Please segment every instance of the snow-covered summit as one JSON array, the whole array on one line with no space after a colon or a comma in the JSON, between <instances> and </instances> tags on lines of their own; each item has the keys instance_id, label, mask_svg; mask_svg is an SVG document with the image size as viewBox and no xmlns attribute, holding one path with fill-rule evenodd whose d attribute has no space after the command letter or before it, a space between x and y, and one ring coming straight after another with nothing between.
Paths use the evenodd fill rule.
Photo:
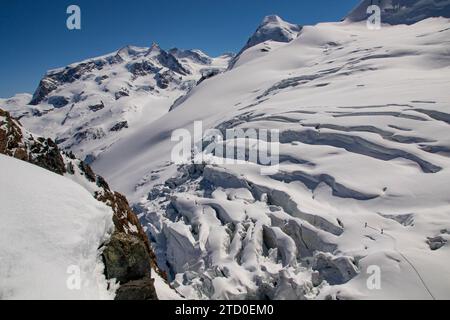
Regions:
<instances>
[{"instance_id":1,"label":"snow-covered summit","mask_svg":"<svg viewBox=\"0 0 450 320\"><path fill-rule=\"evenodd\" d=\"M296 38L301 30L302 27L296 24L292 24L283 20L279 16L275 15L271 15L265 17L260 25L255 32L249 39L243 50L269 40L279 42L289 42Z\"/></svg>"},{"instance_id":2,"label":"snow-covered summit","mask_svg":"<svg viewBox=\"0 0 450 320\"><path fill-rule=\"evenodd\" d=\"M147 125L168 112L175 101L188 92L206 75L213 76L227 69L231 56L210 57L199 50L162 49L158 44L154 43L151 47L126 46L112 53L71 64L65 67L48 71L40 82L32 98L27 95L22 95L9 99L0 99L0 106L11 112L12 116L19 118L30 131L54 139L61 148L71 150L90 163L102 152L106 150L117 141L123 138L140 126Z\"/></svg>"},{"instance_id":3,"label":"snow-covered summit","mask_svg":"<svg viewBox=\"0 0 450 320\"><path fill-rule=\"evenodd\" d=\"M284 43L287 43L295 39L299 36L300 31L302 30L302 26L284 21L283 19L276 15L269 15L264 18L259 26L252 36L248 40L246 44L237 55L233 59L230 63L229 69L232 69L240 59L245 51L262 43L269 41ZM265 51L269 49L261 49Z\"/></svg>"},{"instance_id":4,"label":"snow-covered summit","mask_svg":"<svg viewBox=\"0 0 450 320\"><path fill-rule=\"evenodd\" d=\"M450 17L450 0L364 0L354 9L347 15L346 20L353 22L363 21L368 18L367 8L372 5L378 5L381 9L381 22L393 25L400 24L412 24L427 18L434 17Z\"/></svg>"}]
</instances>

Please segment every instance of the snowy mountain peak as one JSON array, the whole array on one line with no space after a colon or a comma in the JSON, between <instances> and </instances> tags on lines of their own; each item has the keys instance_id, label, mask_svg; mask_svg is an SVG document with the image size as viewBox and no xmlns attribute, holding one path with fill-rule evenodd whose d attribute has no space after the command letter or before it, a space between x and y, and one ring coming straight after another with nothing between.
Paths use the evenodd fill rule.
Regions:
<instances>
[{"instance_id":1,"label":"snowy mountain peak","mask_svg":"<svg viewBox=\"0 0 450 320\"><path fill-rule=\"evenodd\" d=\"M283 20L279 16L275 15L269 15L264 18L259 26L255 32L248 40L245 46L241 50L233 59L230 63L229 69L232 69L236 64L240 58L243 53L248 49L267 41L272 41L276 42L287 43L297 38L299 34L302 29L302 26L296 24L292 24Z\"/></svg>"},{"instance_id":2,"label":"snowy mountain peak","mask_svg":"<svg viewBox=\"0 0 450 320\"><path fill-rule=\"evenodd\" d=\"M161 47L156 43L154 41L149 49L148 48L147 55L158 54L162 51Z\"/></svg>"},{"instance_id":3,"label":"snowy mountain peak","mask_svg":"<svg viewBox=\"0 0 450 320\"><path fill-rule=\"evenodd\" d=\"M270 15L265 17L255 33L251 36L243 50L256 45L263 42L270 40L278 42L289 42L296 38L303 27L296 24L292 24L283 20L279 16L275 15Z\"/></svg>"},{"instance_id":4,"label":"snowy mountain peak","mask_svg":"<svg viewBox=\"0 0 450 320\"><path fill-rule=\"evenodd\" d=\"M430 17L450 17L450 0L364 0L354 9L347 15L346 20L352 22L359 22L368 18L367 9L370 5L378 5L381 9L381 18L383 23L394 25L403 24L412 24Z\"/></svg>"},{"instance_id":5,"label":"snowy mountain peak","mask_svg":"<svg viewBox=\"0 0 450 320\"><path fill-rule=\"evenodd\" d=\"M116 51L105 55L74 63L67 66L47 72L40 82L33 96L24 95L0 101L0 105L12 112L13 116L17 117L35 133L49 136L55 140L61 148L71 150L89 163L93 162L97 156L123 137L131 133L138 127L152 122L167 113L175 101L189 92L198 82L208 79L226 69L232 56L212 58L199 50L187 50L173 49L167 52L154 42L151 47L140 47L127 45Z\"/></svg>"},{"instance_id":6,"label":"snowy mountain peak","mask_svg":"<svg viewBox=\"0 0 450 320\"><path fill-rule=\"evenodd\" d=\"M285 22L277 15L269 15L265 17L264 18L262 24L263 25L270 23L280 23L278 24Z\"/></svg>"}]
</instances>

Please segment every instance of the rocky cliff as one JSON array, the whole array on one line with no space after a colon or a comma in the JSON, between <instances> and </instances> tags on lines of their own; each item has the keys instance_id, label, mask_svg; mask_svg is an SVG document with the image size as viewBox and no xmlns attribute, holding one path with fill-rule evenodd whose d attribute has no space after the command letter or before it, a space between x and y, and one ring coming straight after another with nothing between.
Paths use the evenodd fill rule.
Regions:
<instances>
[{"instance_id":1,"label":"rocky cliff","mask_svg":"<svg viewBox=\"0 0 450 320\"><path fill-rule=\"evenodd\" d=\"M115 279L121 283L116 295L116 299L121 300L136 299L140 300L157 299L156 293L151 276L152 269L165 276L157 267L155 257L146 235L137 217L130 207L125 196L110 189L106 181L100 176L95 174L89 165L77 159L70 153L61 152L53 140L35 136L24 129L18 120L11 117L9 113L0 109L0 153L31 163L73 180L82 185L91 192L94 197L112 208L115 230L108 242L104 244L102 256L105 264L105 274L108 279Z\"/></svg>"}]
</instances>

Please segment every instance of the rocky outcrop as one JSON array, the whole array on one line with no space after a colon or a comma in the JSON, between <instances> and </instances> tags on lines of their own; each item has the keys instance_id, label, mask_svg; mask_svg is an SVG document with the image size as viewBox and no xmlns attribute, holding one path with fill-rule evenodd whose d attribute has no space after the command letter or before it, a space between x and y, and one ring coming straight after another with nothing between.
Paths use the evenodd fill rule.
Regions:
<instances>
[{"instance_id":1,"label":"rocky outcrop","mask_svg":"<svg viewBox=\"0 0 450 320\"><path fill-rule=\"evenodd\" d=\"M325 253L319 252L314 257L312 269L320 272L314 282L319 283L325 280L331 285L336 285L343 284L349 281L356 276L359 272L357 268L354 263L353 258L349 257L343 256L336 257L329 253Z\"/></svg>"},{"instance_id":2,"label":"rocky outcrop","mask_svg":"<svg viewBox=\"0 0 450 320\"><path fill-rule=\"evenodd\" d=\"M23 132L19 121L11 117L9 113L2 110L0 110L0 153L17 158L17 159L26 161L62 175L62 174L66 173L66 166L57 146L51 139L47 139L40 137L35 137L29 133Z\"/></svg>"},{"instance_id":3,"label":"rocky outcrop","mask_svg":"<svg viewBox=\"0 0 450 320\"><path fill-rule=\"evenodd\" d=\"M115 94L115 99L118 100L123 97L128 97L130 94L128 89L126 88L122 88L117 92Z\"/></svg>"},{"instance_id":4,"label":"rocky outcrop","mask_svg":"<svg viewBox=\"0 0 450 320\"><path fill-rule=\"evenodd\" d=\"M117 290L116 295L116 300L158 300L156 293L154 289L154 279L147 277L142 279L134 281L131 281L123 285Z\"/></svg>"},{"instance_id":5,"label":"rocky outcrop","mask_svg":"<svg viewBox=\"0 0 450 320\"><path fill-rule=\"evenodd\" d=\"M147 249L143 242L136 237L123 232L116 231L112 236L108 244L103 252L103 257L106 268L105 272L108 279L115 279L121 283L126 283L132 281L138 280L151 275L149 274L150 266L150 262L147 258Z\"/></svg>"},{"instance_id":6,"label":"rocky outcrop","mask_svg":"<svg viewBox=\"0 0 450 320\"><path fill-rule=\"evenodd\" d=\"M86 187L96 199L111 207L113 211L113 221L116 229L108 242L104 244L102 253L105 266L105 274L108 279L116 279L120 284L117 294L116 299L157 299L156 293L151 276L152 268L166 279L166 274L160 271L156 263L156 259L147 237L137 217L130 207L125 196L111 190L106 182L102 177L95 174L89 165L77 159L70 153L61 152L57 146L52 140L34 136L22 128L19 121L11 117L9 113L0 109L0 153L34 164L58 174L64 175Z\"/></svg>"},{"instance_id":7,"label":"rocky outcrop","mask_svg":"<svg viewBox=\"0 0 450 320\"><path fill-rule=\"evenodd\" d=\"M158 73L161 69L153 64L152 62L147 60L143 60L143 61L132 63L131 64L127 66L128 70L137 78L137 77L144 76L149 74Z\"/></svg>"},{"instance_id":8,"label":"rocky outcrop","mask_svg":"<svg viewBox=\"0 0 450 320\"><path fill-rule=\"evenodd\" d=\"M37 89L36 90L31 101L30 100L30 105L37 105L43 101L51 92L57 89L58 83L58 82L51 78L45 78L40 81L40 82Z\"/></svg>"},{"instance_id":9,"label":"rocky outcrop","mask_svg":"<svg viewBox=\"0 0 450 320\"><path fill-rule=\"evenodd\" d=\"M52 105L56 108L61 108L66 106L69 102L69 101L66 97L62 96L53 96L48 99L48 103Z\"/></svg>"},{"instance_id":10,"label":"rocky outcrop","mask_svg":"<svg viewBox=\"0 0 450 320\"><path fill-rule=\"evenodd\" d=\"M117 123L112 127L111 127L110 131L112 132L116 132L121 131L121 130L129 127L127 121L121 121Z\"/></svg>"},{"instance_id":11,"label":"rocky outcrop","mask_svg":"<svg viewBox=\"0 0 450 320\"><path fill-rule=\"evenodd\" d=\"M105 107L103 102L100 103L95 105L88 106L90 107L87 108L93 112L97 112L101 110Z\"/></svg>"}]
</instances>

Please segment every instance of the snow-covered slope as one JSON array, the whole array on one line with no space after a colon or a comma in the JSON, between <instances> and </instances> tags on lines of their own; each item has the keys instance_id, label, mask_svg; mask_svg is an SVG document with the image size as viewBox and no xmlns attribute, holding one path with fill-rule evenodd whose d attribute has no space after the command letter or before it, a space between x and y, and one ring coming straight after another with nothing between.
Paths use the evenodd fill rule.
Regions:
<instances>
[{"instance_id":1,"label":"snow-covered slope","mask_svg":"<svg viewBox=\"0 0 450 320\"><path fill-rule=\"evenodd\" d=\"M362 21L367 19L369 15L367 12L368 7L372 5L376 5L380 7L381 11L381 22L393 25L400 24L413 24L426 18L433 17L445 17L450 18L450 0L367 0L363 0L354 10L353 9L345 19L352 22Z\"/></svg>"},{"instance_id":2,"label":"snow-covered slope","mask_svg":"<svg viewBox=\"0 0 450 320\"><path fill-rule=\"evenodd\" d=\"M0 155L1 178L0 183L0 262L0 299L112 299L114 295L113 285L108 290L108 283L103 274L104 267L98 249L107 239L113 230L112 211L109 207L95 200L89 192L79 185L61 176L19 160ZM82 278L81 287L77 289L77 273Z\"/></svg>"},{"instance_id":3,"label":"snow-covered slope","mask_svg":"<svg viewBox=\"0 0 450 320\"><path fill-rule=\"evenodd\" d=\"M156 285L152 279L152 268L157 274L157 290L161 290L163 297L167 296L168 286L163 278L166 278L164 274L157 266L155 257L143 228L137 217L130 207L126 198L122 195L110 189L107 183L102 177L95 174L89 165L78 159L71 153L61 152L55 143L51 140L32 134L22 127L21 123L7 112L0 108L0 153L32 164L64 177L83 187L99 204L104 204L110 208L112 213L111 220L114 226L110 232L111 236L95 248L101 248L102 261L105 267L102 271L108 280L115 279L119 284L110 283L117 289L114 298L120 300L131 299L157 299L158 293L155 289ZM46 197L32 199L37 207L46 207L53 194L49 193ZM25 198L24 204L28 199L28 193L21 190L13 190L15 199ZM43 221L36 228L45 228L46 217L42 217ZM8 246L5 236L0 243L4 248ZM89 246L91 240L88 236L85 240L88 243L79 245ZM82 208L84 198L77 198ZM9 170L8 166L1 166L2 170ZM30 279L40 275L31 274ZM78 228L89 228L81 224ZM89 218L84 223L90 224ZM78 270L70 269L75 274ZM12 169L20 170L20 166ZM88 229L95 233L95 225L94 230ZM67 298L63 295L60 299ZM4 180L7 186L8 180ZM21 216L18 220L25 218ZM45 246L42 250L46 250Z\"/></svg>"},{"instance_id":4,"label":"snow-covered slope","mask_svg":"<svg viewBox=\"0 0 450 320\"><path fill-rule=\"evenodd\" d=\"M198 81L216 74L226 69L231 56L226 55L212 59L199 50L187 50L173 49L167 52L155 44L149 48L127 46L114 53L80 62L58 69L47 72L32 97L26 94L18 95L10 99L0 99L0 108L6 109L32 132L54 139L61 149L69 149L90 163L101 153L117 141L124 138L139 128L149 124L169 111L172 104L179 98L191 90Z\"/></svg>"},{"instance_id":5,"label":"snow-covered slope","mask_svg":"<svg viewBox=\"0 0 450 320\"><path fill-rule=\"evenodd\" d=\"M450 59L448 55L449 20L435 17L410 26L387 26L376 32L367 29L364 23L328 23L304 27L299 38L289 43L267 42L271 49L265 55L255 57L193 89L188 98L173 111L114 146L100 157L93 166L110 178L115 186L140 203L142 222L146 223L161 266L167 269L179 291L192 298L393 298L448 298L449 272L450 205L446 187L450 178L449 102L448 87ZM258 164L190 166L178 167L172 164L170 154L175 144L169 140L171 132L179 128L192 129L194 120L203 120L203 128L274 128L280 130L280 172L270 176L261 176ZM382 290L369 290L366 283L371 265L381 267Z\"/></svg>"}]
</instances>

